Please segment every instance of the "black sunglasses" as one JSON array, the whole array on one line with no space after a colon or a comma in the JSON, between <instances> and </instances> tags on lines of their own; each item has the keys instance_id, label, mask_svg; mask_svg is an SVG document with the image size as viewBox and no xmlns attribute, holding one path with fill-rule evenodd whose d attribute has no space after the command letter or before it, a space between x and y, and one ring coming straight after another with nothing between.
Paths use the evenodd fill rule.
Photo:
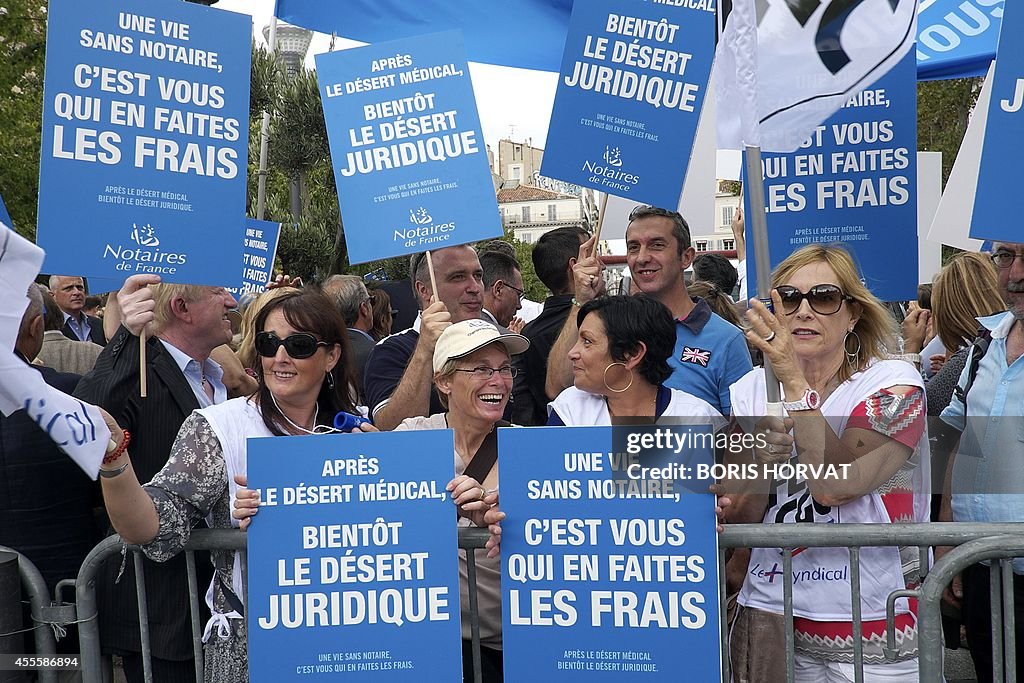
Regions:
<instances>
[{"instance_id":1,"label":"black sunglasses","mask_svg":"<svg viewBox=\"0 0 1024 683\"><path fill-rule=\"evenodd\" d=\"M310 333L296 333L282 339L272 332L261 332L256 335L255 346L257 353L261 356L270 358L276 356L278 350L282 345L290 357L294 359L304 359L313 356L320 346L331 346L327 342L319 341Z\"/></svg>"},{"instance_id":2,"label":"black sunglasses","mask_svg":"<svg viewBox=\"0 0 1024 683\"><path fill-rule=\"evenodd\" d=\"M776 288L781 300L783 311L786 315L791 315L799 309L802 301L806 298L812 310L821 315L832 315L839 311L844 301L854 301L853 297L845 294L839 286L831 284L820 284L812 287L805 293L790 285L783 285Z\"/></svg>"}]
</instances>

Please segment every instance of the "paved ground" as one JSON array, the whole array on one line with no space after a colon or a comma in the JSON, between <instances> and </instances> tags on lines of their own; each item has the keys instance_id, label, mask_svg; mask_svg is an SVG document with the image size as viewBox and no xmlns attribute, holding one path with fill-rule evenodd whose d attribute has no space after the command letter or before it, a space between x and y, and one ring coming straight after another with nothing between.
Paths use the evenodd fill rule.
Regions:
<instances>
[{"instance_id":1,"label":"paved ground","mask_svg":"<svg viewBox=\"0 0 1024 683\"><path fill-rule=\"evenodd\" d=\"M956 650L945 649L944 673L947 683L962 683L973 682L976 680L973 666L969 652L965 649L961 648Z\"/></svg>"}]
</instances>

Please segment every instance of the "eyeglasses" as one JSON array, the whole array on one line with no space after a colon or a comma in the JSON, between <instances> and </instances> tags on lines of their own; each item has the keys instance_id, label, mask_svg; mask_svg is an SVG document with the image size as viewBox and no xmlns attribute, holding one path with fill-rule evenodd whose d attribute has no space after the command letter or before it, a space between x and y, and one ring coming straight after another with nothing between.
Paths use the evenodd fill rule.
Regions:
<instances>
[{"instance_id":1,"label":"eyeglasses","mask_svg":"<svg viewBox=\"0 0 1024 683\"><path fill-rule=\"evenodd\" d=\"M821 315L832 315L839 311L844 301L854 301L853 297L845 294L838 286L831 284L821 284L811 287L806 294L791 285L783 285L776 288L780 296L784 314L790 315L796 312L800 307L803 300L807 300L812 310Z\"/></svg>"},{"instance_id":2,"label":"eyeglasses","mask_svg":"<svg viewBox=\"0 0 1024 683\"><path fill-rule=\"evenodd\" d=\"M276 356L278 349L283 346L290 357L294 359L304 359L313 356L320 346L331 346L327 342L319 341L310 333L296 333L282 339L272 332L261 332L256 335L255 342L255 349L260 356L270 358Z\"/></svg>"},{"instance_id":3,"label":"eyeglasses","mask_svg":"<svg viewBox=\"0 0 1024 683\"><path fill-rule=\"evenodd\" d=\"M521 301L525 296L525 291L514 286L504 281L501 281L503 285L511 289L516 292L519 300Z\"/></svg>"},{"instance_id":4,"label":"eyeglasses","mask_svg":"<svg viewBox=\"0 0 1024 683\"><path fill-rule=\"evenodd\" d=\"M474 379L485 380L491 379L496 372L502 379L512 379L516 377L518 370L512 366L506 365L499 368L493 368L486 366L479 366L475 368L467 369L456 369L455 372L461 372L472 373Z\"/></svg>"},{"instance_id":5,"label":"eyeglasses","mask_svg":"<svg viewBox=\"0 0 1024 683\"><path fill-rule=\"evenodd\" d=\"M1000 269L1006 269L1011 267L1016 259L1020 258L1024 259L1024 254L1018 254L1007 251L999 251L990 256L991 260L996 267Z\"/></svg>"}]
</instances>

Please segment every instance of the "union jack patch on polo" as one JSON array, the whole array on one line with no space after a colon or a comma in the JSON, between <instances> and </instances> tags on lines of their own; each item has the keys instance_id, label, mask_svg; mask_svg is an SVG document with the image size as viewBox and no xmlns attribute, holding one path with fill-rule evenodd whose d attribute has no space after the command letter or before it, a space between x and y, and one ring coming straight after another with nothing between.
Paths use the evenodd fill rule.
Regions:
<instances>
[{"instance_id":1,"label":"union jack patch on polo","mask_svg":"<svg viewBox=\"0 0 1024 683\"><path fill-rule=\"evenodd\" d=\"M704 367L708 366L711 356L711 351L697 348L685 347L680 359L682 362L686 362L698 364Z\"/></svg>"}]
</instances>

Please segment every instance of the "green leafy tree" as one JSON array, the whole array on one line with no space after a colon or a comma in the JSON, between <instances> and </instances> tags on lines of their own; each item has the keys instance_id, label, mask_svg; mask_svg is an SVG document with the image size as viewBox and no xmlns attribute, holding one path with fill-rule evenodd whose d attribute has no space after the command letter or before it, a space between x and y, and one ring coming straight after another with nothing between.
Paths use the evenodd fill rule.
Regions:
<instances>
[{"instance_id":1,"label":"green leafy tree","mask_svg":"<svg viewBox=\"0 0 1024 683\"><path fill-rule=\"evenodd\" d=\"M34 240L36 231L39 164L41 140L41 125L47 3L43 0L4 0L0 7L0 86L0 190L16 230L28 239Z\"/></svg>"},{"instance_id":2,"label":"green leafy tree","mask_svg":"<svg viewBox=\"0 0 1024 683\"><path fill-rule=\"evenodd\" d=\"M983 78L968 78L936 81L920 82L917 89L918 109L918 149L925 151L942 152L942 180L944 186L963 140L971 114L981 90Z\"/></svg>"}]
</instances>

